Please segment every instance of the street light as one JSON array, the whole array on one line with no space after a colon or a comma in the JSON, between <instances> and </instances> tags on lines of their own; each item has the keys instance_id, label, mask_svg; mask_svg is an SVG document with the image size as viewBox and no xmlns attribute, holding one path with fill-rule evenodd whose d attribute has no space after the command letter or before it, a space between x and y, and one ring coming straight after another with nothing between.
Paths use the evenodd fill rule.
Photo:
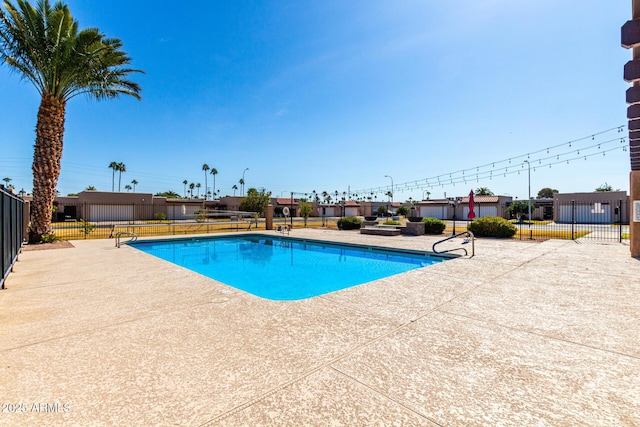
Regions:
<instances>
[{"instance_id":1,"label":"street light","mask_svg":"<svg viewBox=\"0 0 640 427\"><path fill-rule=\"evenodd\" d=\"M243 170L242 185L242 194L244 198L244 192L245 182L244 177L245 179L245 172L249 170L249 168L245 168L244 172Z\"/></svg>"},{"instance_id":2,"label":"street light","mask_svg":"<svg viewBox=\"0 0 640 427\"><path fill-rule=\"evenodd\" d=\"M391 209L393 206L393 197L394 185L393 178L389 175L385 175L385 177L390 178L391 182L390 201L391 199ZM390 212L387 212L387 216L389 213Z\"/></svg>"},{"instance_id":3,"label":"street light","mask_svg":"<svg viewBox=\"0 0 640 427\"><path fill-rule=\"evenodd\" d=\"M527 159L523 161L526 162L528 166L528 220L530 235L530 239L532 239L531 218L531 191L530 170L530 163Z\"/></svg>"}]
</instances>

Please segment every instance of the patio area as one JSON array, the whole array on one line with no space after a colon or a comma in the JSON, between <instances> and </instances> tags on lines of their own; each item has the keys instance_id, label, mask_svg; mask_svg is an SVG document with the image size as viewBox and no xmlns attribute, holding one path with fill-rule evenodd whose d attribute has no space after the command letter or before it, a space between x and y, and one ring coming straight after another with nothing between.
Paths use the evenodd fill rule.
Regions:
<instances>
[{"instance_id":1,"label":"patio area","mask_svg":"<svg viewBox=\"0 0 640 427\"><path fill-rule=\"evenodd\" d=\"M571 241L532 242L477 239L475 258L460 258L307 300L283 302L261 299L126 246L115 248L113 239L72 241L72 248L23 252L0 295L0 425L61 425L300 426L304 425L491 426L585 426L640 425L640 261L629 256L629 247L622 244L581 244ZM413 249L430 250L438 236L373 236L350 231L293 229L290 236Z\"/></svg>"}]
</instances>

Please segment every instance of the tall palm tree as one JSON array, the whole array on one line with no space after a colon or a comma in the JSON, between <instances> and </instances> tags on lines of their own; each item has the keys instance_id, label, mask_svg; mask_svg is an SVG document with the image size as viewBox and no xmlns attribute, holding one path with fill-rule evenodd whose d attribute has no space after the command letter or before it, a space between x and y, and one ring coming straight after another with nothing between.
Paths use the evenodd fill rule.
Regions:
<instances>
[{"instance_id":1,"label":"tall palm tree","mask_svg":"<svg viewBox=\"0 0 640 427\"><path fill-rule=\"evenodd\" d=\"M201 183L198 182L196 185L197 191L197 198L200 198L200 193Z\"/></svg>"},{"instance_id":2,"label":"tall palm tree","mask_svg":"<svg viewBox=\"0 0 640 427\"><path fill-rule=\"evenodd\" d=\"M126 172L126 166L124 163L120 162L117 166L117 170L119 173L119 181L118 192L122 191L121 190L121 176L123 172Z\"/></svg>"},{"instance_id":3,"label":"tall palm tree","mask_svg":"<svg viewBox=\"0 0 640 427\"><path fill-rule=\"evenodd\" d=\"M131 185L127 184L125 185L125 189L128 193L132 188Z\"/></svg>"},{"instance_id":4,"label":"tall palm tree","mask_svg":"<svg viewBox=\"0 0 640 427\"><path fill-rule=\"evenodd\" d=\"M217 169L215 168L211 168L211 172L210 172L213 176L213 193L214 197L212 198L215 198L216 190L216 176L218 173Z\"/></svg>"},{"instance_id":5,"label":"tall palm tree","mask_svg":"<svg viewBox=\"0 0 640 427\"><path fill-rule=\"evenodd\" d=\"M235 193L238 188L237 185L234 184L232 187L233 191L234 189L234 194L233 194L235 198Z\"/></svg>"},{"instance_id":6,"label":"tall palm tree","mask_svg":"<svg viewBox=\"0 0 640 427\"><path fill-rule=\"evenodd\" d=\"M242 196L244 196L244 179L241 178L239 181L239 183L241 186L242 192Z\"/></svg>"},{"instance_id":7,"label":"tall palm tree","mask_svg":"<svg viewBox=\"0 0 640 427\"><path fill-rule=\"evenodd\" d=\"M135 192L136 185L139 183L138 181L134 179L134 180L131 181L131 184L133 184L133 192Z\"/></svg>"},{"instance_id":8,"label":"tall palm tree","mask_svg":"<svg viewBox=\"0 0 640 427\"><path fill-rule=\"evenodd\" d=\"M5 11L0 10L0 63L6 64L22 77L33 84L41 97L37 118L33 166L33 199L31 203L31 221L29 235L29 242L41 242L43 234L52 234L51 214L61 167L60 162L63 150L64 128L67 102L76 95L85 94L98 100L114 98L124 94L139 99L140 85L127 79L130 74L143 71L128 68L131 60L123 50L121 40L114 38L108 38L96 28L79 29L79 24L72 16L67 5L57 1L53 6L49 0L39 0L35 8L25 0L16 0L17 6L6 0L4 4Z\"/></svg>"},{"instance_id":9,"label":"tall palm tree","mask_svg":"<svg viewBox=\"0 0 640 427\"><path fill-rule=\"evenodd\" d=\"M118 170L119 164L118 162L113 161L109 164L108 168L111 168L112 170L112 192L114 192L115 172Z\"/></svg>"},{"instance_id":10,"label":"tall palm tree","mask_svg":"<svg viewBox=\"0 0 640 427\"><path fill-rule=\"evenodd\" d=\"M194 183L190 183L189 185L190 193L190 197L193 198L193 191L195 187L195 184Z\"/></svg>"},{"instance_id":11,"label":"tall palm tree","mask_svg":"<svg viewBox=\"0 0 640 427\"><path fill-rule=\"evenodd\" d=\"M186 192L187 194L186 190L188 182L186 179L183 181L184 189L184 196L186 199Z\"/></svg>"},{"instance_id":12,"label":"tall palm tree","mask_svg":"<svg viewBox=\"0 0 640 427\"><path fill-rule=\"evenodd\" d=\"M207 173L210 169L209 165L205 163L205 164L202 165L202 170L204 171L205 181L205 202L207 199Z\"/></svg>"}]
</instances>

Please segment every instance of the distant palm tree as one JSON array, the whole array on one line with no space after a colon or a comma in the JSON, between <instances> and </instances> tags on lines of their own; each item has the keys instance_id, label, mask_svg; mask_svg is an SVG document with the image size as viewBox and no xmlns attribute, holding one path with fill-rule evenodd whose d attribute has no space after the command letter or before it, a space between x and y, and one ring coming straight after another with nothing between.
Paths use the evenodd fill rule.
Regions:
<instances>
[{"instance_id":1,"label":"distant palm tree","mask_svg":"<svg viewBox=\"0 0 640 427\"><path fill-rule=\"evenodd\" d=\"M114 192L115 173L118 169L119 167L119 163L114 161L113 161L109 164L108 168L111 168L112 170L112 192Z\"/></svg>"},{"instance_id":2,"label":"distant palm tree","mask_svg":"<svg viewBox=\"0 0 640 427\"><path fill-rule=\"evenodd\" d=\"M200 193L201 183L197 183L196 185L197 191L197 198L200 198Z\"/></svg>"},{"instance_id":3,"label":"distant palm tree","mask_svg":"<svg viewBox=\"0 0 640 427\"><path fill-rule=\"evenodd\" d=\"M186 179L183 181L184 187L184 196L186 199L186 193L188 192L186 190L188 182Z\"/></svg>"},{"instance_id":4,"label":"distant palm tree","mask_svg":"<svg viewBox=\"0 0 640 427\"><path fill-rule=\"evenodd\" d=\"M128 192L132 189L131 185L127 184L128 185L124 185L126 186L124 187L127 192Z\"/></svg>"},{"instance_id":5,"label":"distant palm tree","mask_svg":"<svg viewBox=\"0 0 640 427\"><path fill-rule=\"evenodd\" d=\"M12 179L8 177L4 177L6 178L3 178L3 180L6 184L7 189L9 187L9 183L13 180Z\"/></svg>"},{"instance_id":6,"label":"distant palm tree","mask_svg":"<svg viewBox=\"0 0 640 427\"><path fill-rule=\"evenodd\" d=\"M85 188L85 191L97 191L96 187L92 186L94 185L90 185Z\"/></svg>"},{"instance_id":7,"label":"distant palm tree","mask_svg":"<svg viewBox=\"0 0 640 427\"><path fill-rule=\"evenodd\" d=\"M480 187L475 190L475 195L482 196L493 196L494 194L489 188L485 187Z\"/></svg>"},{"instance_id":8,"label":"distant palm tree","mask_svg":"<svg viewBox=\"0 0 640 427\"><path fill-rule=\"evenodd\" d=\"M138 181L134 179L134 180L131 181L131 184L133 184L133 192L135 192L135 188L138 183L139 183Z\"/></svg>"},{"instance_id":9,"label":"distant palm tree","mask_svg":"<svg viewBox=\"0 0 640 427\"><path fill-rule=\"evenodd\" d=\"M238 190L238 186L234 184L232 187L232 188L234 192L234 194L233 194L235 198L236 189L237 190Z\"/></svg>"},{"instance_id":10,"label":"distant palm tree","mask_svg":"<svg viewBox=\"0 0 640 427\"><path fill-rule=\"evenodd\" d=\"M190 197L193 198L193 191L195 187L195 184L194 183L190 183L189 185L190 193Z\"/></svg>"},{"instance_id":11,"label":"distant palm tree","mask_svg":"<svg viewBox=\"0 0 640 427\"><path fill-rule=\"evenodd\" d=\"M241 186L242 192L242 196L244 196L244 179L241 178L239 181L239 183Z\"/></svg>"},{"instance_id":12,"label":"distant palm tree","mask_svg":"<svg viewBox=\"0 0 640 427\"><path fill-rule=\"evenodd\" d=\"M204 171L205 181L205 200L207 200L207 173L210 169L209 165L205 163L204 165L203 163L202 170Z\"/></svg>"},{"instance_id":13,"label":"distant palm tree","mask_svg":"<svg viewBox=\"0 0 640 427\"><path fill-rule=\"evenodd\" d=\"M31 218L29 233L29 242L40 242L43 235L52 233L51 214L61 167L67 101L82 93L99 100L115 98L123 94L139 99L140 85L126 79L130 74L142 71L127 68L131 60L122 49L122 43L119 39L108 38L96 28L79 29L79 24L72 16L67 5L59 1L52 5L49 0L38 0L35 7L25 0L17 0L17 7L6 0L3 5L7 12L0 10L0 64L6 64L23 78L34 85L41 98L37 118L33 165L33 197L30 208Z\"/></svg>"},{"instance_id":14,"label":"distant palm tree","mask_svg":"<svg viewBox=\"0 0 640 427\"><path fill-rule=\"evenodd\" d=\"M119 181L118 192L122 191L121 190L121 177L123 172L126 172L126 166L124 163L120 162L117 166L117 170L119 173Z\"/></svg>"},{"instance_id":15,"label":"distant palm tree","mask_svg":"<svg viewBox=\"0 0 640 427\"><path fill-rule=\"evenodd\" d=\"M213 193L215 199L216 189L216 176L218 173L217 169L215 168L211 168L211 172L210 172L213 176Z\"/></svg>"}]
</instances>

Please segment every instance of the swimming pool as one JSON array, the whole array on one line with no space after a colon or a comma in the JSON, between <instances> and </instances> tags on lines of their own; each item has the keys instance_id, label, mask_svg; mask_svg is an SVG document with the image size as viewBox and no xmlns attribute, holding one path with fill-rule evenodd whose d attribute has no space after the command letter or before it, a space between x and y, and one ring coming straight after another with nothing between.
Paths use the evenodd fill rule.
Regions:
<instances>
[{"instance_id":1,"label":"swimming pool","mask_svg":"<svg viewBox=\"0 0 640 427\"><path fill-rule=\"evenodd\" d=\"M135 248L249 293L271 300L298 300L317 296L441 262L447 259L424 252L401 251L364 246L339 244L320 241L265 235L246 235L152 241L140 241L130 244Z\"/></svg>"}]
</instances>

